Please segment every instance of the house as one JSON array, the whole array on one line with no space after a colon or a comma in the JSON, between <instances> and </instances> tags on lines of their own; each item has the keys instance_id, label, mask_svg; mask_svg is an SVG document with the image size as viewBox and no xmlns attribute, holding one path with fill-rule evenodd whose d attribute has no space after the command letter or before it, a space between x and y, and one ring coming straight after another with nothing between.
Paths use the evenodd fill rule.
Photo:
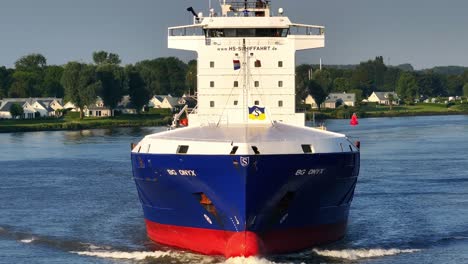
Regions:
<instances>
[{"instance_id":1,"label":"house","mask_svg":"<svg viewBox=\"0 0 468 264\"><path fill-rule=\"evenodd\" d=\"M110 117L114 115L114 111L107 107L93 106L89 107L85 107L84 112L85 116L88 117Z\"/></svg>"},{"instance_id":2,"label":"house","mask_svg":"<svg viewBox=\"0 0 468 264\"><path fill-rule=\"evenodd\" d=\"M89 106L85 106L84 109L84 115L87 117L109 117L114 116L114 110L113 110L108 107L104 105L104 101L101 97L97 96L96 99L95 103Z\"/></svg>"},{"instance_id":3,"label":"house","mask_svg":"<svg viewBox=\"0 0 468 264\"><path fill-rule=\"evenodd\" d=\"M0 119L11 119L12 117L10 113L10 109L14 102L4 102L2 101L0 105Z\"/></svg>"},{"instance_id":4,"label":"house","mask_svg":"<svg viewBox=\"0 0 468 264\"><path fill-rule=\"evenodd\" d=\"M356 102L356 95L353 93L330 93L327 97L324 103L322 103L321 108L325 108L334 109L342 105L346 105L349 106L354 107ZM312 108L318 108L318 107L314 99L311 95L307 95L309 96L305 99L305 104L310 104Z\"/></svg>"},{"instance_id":5,"label":"house","mask_svg":"<svg viewBox=\"0 0 468 264\"><path fill-rule=\"evenodd\" d=\"M399 104L399 100L398 95L394 92L373 92L368 98L367 100L370 102L375 102L379 104L386 105L390 105L389 96L389 95L393 95L392 105L397 105Z\"/></svg>"},{"instance_id":6,"label":"house","mask_svg":"<svg viewBox=\"0 0 468 264\"><path fill-rule=\"evenodd\" d=\"M123 114L137 114L137 110L133 105L131 101L131 97L128 95L124 95L121 100L118 104L115 110L116 110Z\"/></svg>"},{"instance_id":7,"label":"house","mask_svg":"<svg viewBox=\"0 0 468 264\"><path fill-rule=\"evenodd\" d=\"M76 107L75 104L70 101L66 103L63 107L63 109L68 110L72 112L79 112L79 108Z\"/></svg>"},{"instance_id":8,"label":"house","mask_svg":"<svg viewBox=\"0 0 468 264\"><path fill-rule=\"evenodd\" d=\"M188 111L192 111L197 105L198 103L197 99L193 96L186 96L184 95L181 99L180 97L179 104L182 105L187 105L188 107Z\"/></svg>"},{"instance_id":9,"label":"house","mask_svg":"<svg viewBox=\"0 0 468 264\"><path fill-rule=\"evenodd\" d=\"M311 105L311 108L314 109L318 109L318 105L316 103L315 99L309 94L304 101L305 104L307 104Z\"/></svg>"},{"instance_id":10,"label":"house","mask_svg":"<svg viewBox=\"0 0 468 264\"><path fill-rule=\"evenodd\" d=\"M154 95L150 100L148 104L149 107L152 108L162 108L161 105L162 105L165 98L167 97L171 97L171 95Z\"/></svg>"},{"instance_id":11,"label":"house","mask_svg":"<svg viewBox=\"0 0 468 264\"><path fill-rule=\"evenodd\" d=\"M62 98L5 98L2 102L0 110L0 118L11 119L10 109L13 104L18 104L22 106L24 113L22 118L30 119L40 117L51 117L58 116L58 110L63 109L62 104Z\"/></svg>"},{"instance_id":12,"label":"house","mask_svg":"<svg viewBox=\"0 0 468 264\"><path fill-rule=\"evenodd\" d=\"M356 95L353 93L330 93L327 97L327 98L323 104L323 107L326 108L334 109L342 105L346 105L352 107L356 106L355 105L356 99Z\"/></svg>"},{"instance_id":13,"label":"house","mask_svg":"<svg viewBox=\"0 0 468 264\"><path fill-rule=\"evenodd\" d=\"M173 111L177 111L182 108L181 107L183 104L180 103L181 98L169 96L165 97L161 105L161 108L165 108L170 109Z\"/></svg>"}]
</instances>

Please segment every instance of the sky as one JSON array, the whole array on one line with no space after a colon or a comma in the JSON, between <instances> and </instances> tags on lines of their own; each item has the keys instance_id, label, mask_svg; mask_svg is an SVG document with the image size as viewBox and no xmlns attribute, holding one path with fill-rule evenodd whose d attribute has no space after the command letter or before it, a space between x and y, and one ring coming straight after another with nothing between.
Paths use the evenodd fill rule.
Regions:
<instances>
[{"instance_id":1,"label":"sky","mask_svg":"<svg viewBox=\"0 0 468 264\"><path fill-rule=\"evenodd\" d=\"M124 64L131 64L142 60L175 55L185 61L196 58L194 53L183 51L171 50L167 48L167 27L191 24L192 18L185 9L190 6L207 14L209 0L11 0L0 0L0 64L11 68L19 57L32 53L40 53L46 57L49 65L55 64L60 65L70 61L91 62L93 51L104 50L119 54ZM383 56L386 64L391 65L410 63L417 69L451 65L468 66L468 1L463 0L285 0L273 0L274 13L280 6L285 10L284 14L296 23L322 25L326 26L326 47L322 49L302 51L298 54L297 63L318 64L321 57L324 64L354 64L371 59L377 56ZM218 0L212 0L212 6L219 9Z\"/></svg>"}]
</instances>

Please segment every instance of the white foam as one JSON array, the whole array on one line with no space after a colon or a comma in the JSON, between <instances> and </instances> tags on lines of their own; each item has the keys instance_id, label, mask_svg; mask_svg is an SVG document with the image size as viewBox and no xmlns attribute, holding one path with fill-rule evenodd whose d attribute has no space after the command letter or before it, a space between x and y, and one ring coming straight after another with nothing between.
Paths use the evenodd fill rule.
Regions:
<instances>
[{"instance_id":1,"label":"white foam","mask_svg":"<svg viewBox=\"0 0 468 264\"><path fill-rule=\"evenodd\" d=\"M419 249L360 249L338 250L322 250L314 249L313 251L318 255L327 257L345 259L351 260L355 260L367 258L371 258L387 256L391 256L406 253L412 253L419 252Z\"/></svg>"},{"instance_id":2,"label":"white foam","mask_svg":"<svg viewBox=\"0 0 468 264\"><path fill-rule=\"evenodd\" d=\"M139 261L148 258L159 258L168 257L176 259L183 263L201 263L199 264L208 263L214 263L214 258L208 256L200 255L189 253L179 253L168 251L137 251L133 252L113 251L98 250L96 251L90 250L92 251L73 251L69 253L77 254L83 256L111 259L118 259L135 260Z\"/></svg>"},{"instance_id":3,"label":"white foam","mask_svg":"<svg viewBox=\"0 0 468 264\"><path fill-rule=\"evenodd\" d=\"M139 260L143 260L149 257L154 258L159 258L167 256L170 256L172 253L169 251L165 252L161 251L153 251L149 252L139 251L132 252L110 251L74 251L70 253L72 253L77 254L82 256L86 256L102 258L118 259Z\"/></svg>"},{"instance_id":4,"label":"white foam","mask_svg":"<svg viewBox=\"0 0 468 264\"><path fill-rule=\"evenodd\" d=\"M37 239L33 237L31 238L27 239L23 239L19 241L22 243L28 244L31 243Z\"/></svg>"},{"instance_id":5,"label":"white foam","mask_svg":"<svg viewBox=\"0 0 468 264\"><path fill-rule=\"evenodd\" d=\"M254 257L247 257L249 258L241 257L233 257L235 258L230 258L225 261L224 264L278 264L280 263L270 261L264 258Z\"/></svg>"}]
</instances>

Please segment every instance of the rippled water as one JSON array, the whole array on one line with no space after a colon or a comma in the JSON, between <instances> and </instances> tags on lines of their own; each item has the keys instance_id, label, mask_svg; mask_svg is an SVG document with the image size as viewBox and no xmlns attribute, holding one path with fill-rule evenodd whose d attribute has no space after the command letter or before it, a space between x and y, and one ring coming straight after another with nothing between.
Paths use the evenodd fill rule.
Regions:
<instances>
[{"instance_id":1,"label":"rippled water","mask_svg":"<svg viewBox=\"0 0 468 264\"><path fill-rule=\"evenodd\" d=\"M129 158L130 144L146 134L162 130L162 128L91 130L72 132L45 132L0 134L0 263L295 263L468 263L468 146L468 116L446 116L442 117L421 117L361 119L359 127L350 127L347 120L331 121L326 123L328 129L348 134L355 140L360 140L362 148L361 173L352 208L347 236L342 241L294 254L261 258L238 258L225 260L221 257L208 257L176 250L151 243L146 237L142 213L132 178Z\"/></svg>"}]
</instances>

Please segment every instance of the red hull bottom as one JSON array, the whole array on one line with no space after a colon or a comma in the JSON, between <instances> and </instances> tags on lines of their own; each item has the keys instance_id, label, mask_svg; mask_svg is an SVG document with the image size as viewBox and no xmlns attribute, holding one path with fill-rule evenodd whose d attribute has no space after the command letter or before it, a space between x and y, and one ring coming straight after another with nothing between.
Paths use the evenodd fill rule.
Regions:
<instances>
[{"instance_id":1,"label":"red hull bottom","mask_svg":"<svg viewBox=\"0 0 468 264\"><path fill-rule=\"evenodd\" d=\"M328 243L338 240L344 236L346 229L346 222L330 225L326 225L310 228L302 228L274 231L264 234L257 234L251 231L237 232L205 229L176 226L159 224L148 220L146 220L147 231L149 238L156 242L201 253L207 255L223 255L228 258L242 256L247 257L268 254L275 254L293 252L309 248L316 245Z\"/></svg>"}]
</instances>

